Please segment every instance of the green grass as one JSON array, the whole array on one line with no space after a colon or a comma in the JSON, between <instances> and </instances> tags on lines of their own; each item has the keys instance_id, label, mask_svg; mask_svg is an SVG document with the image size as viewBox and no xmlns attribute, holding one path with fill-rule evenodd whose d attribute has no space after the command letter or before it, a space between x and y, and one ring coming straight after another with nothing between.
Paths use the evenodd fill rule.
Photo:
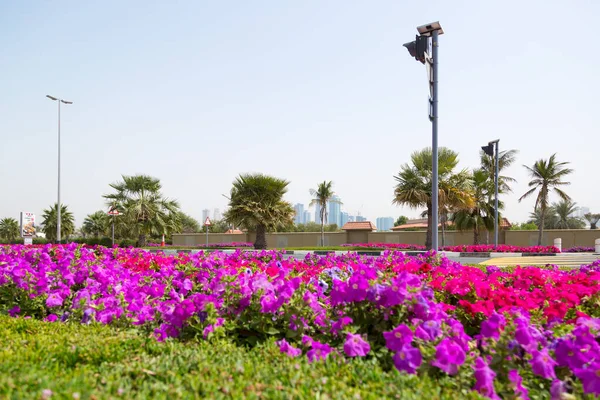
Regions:
<instances>
[{"instance_id":1,"label":"green grass","mask_svg":"<svg viewBox=\"0 0 600 400\"><path fill-rule=\"evenodd\" d=\"M219 342L183 342L170 340L162 344L134 329L119 329L97 325L84 326L73 323L53 323L0 316L0 399L40 399L44 390L52 390L52 399L73 399L76 392L83 399L125 398L130 399L260 398L279 399L376 399L385 398L408 399L461 399L478 398L468 387L458 388L451 378L434 379L401 374L394 370L384 371L375 359L353 359L335 358L309 365L305 357L293 359L281 354L272 340L252 348L242 347L222 338Z\"/></svg>"}]
</instances>

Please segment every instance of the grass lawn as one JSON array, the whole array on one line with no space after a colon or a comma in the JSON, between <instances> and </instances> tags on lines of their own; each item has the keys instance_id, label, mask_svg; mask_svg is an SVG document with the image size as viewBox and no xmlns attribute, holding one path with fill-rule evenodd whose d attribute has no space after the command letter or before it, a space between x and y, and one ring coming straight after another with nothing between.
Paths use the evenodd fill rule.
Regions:
<instances>
[{"instance_id":1,"label":"grass lawn","mask_svg":"<svg viewBox=\"0 0 600 400\"><path fill-rule=\"evenodd\" d=\"M272 340L252 348L243 347L223 338L214 342L194 342L169 341L161 343L137 329L115 328L98 325L82 325L75 323L53 323L0 316L0 399L39 399L51 393L51 399L102 399L109 398L142 399L154 398L167 399L207 398L332 399L470 399L479 397L467 387L459 388L457 380L421 378L398 373L395 369L384 371L375 359L354 359L332 358L324 362L308 364L306 357L292 358L281 354Z\"/></svg>"}]
</instances>

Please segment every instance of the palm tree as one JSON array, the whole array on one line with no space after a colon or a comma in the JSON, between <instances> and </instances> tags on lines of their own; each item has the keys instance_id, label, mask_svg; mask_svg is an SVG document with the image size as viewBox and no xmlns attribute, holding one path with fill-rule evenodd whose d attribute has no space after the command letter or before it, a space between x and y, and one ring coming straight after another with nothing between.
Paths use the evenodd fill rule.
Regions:
<instances>
[{"instance_id":1,"label":"palm tree","mask_svg":"<svg viewBox=\"0 0 600 400\"><path fill-rule=\"evenodd\" d=\"M42 230L49 241L56 241L57 225L58 217L57 219L58 208L58 204L56 203L48 209L44 209L42 217L43 218L42 225L43 226ZM65 237L67 238L75 231L74 219L73 214L69 211L67 205L61 205L61 237Z\"/></svg>"},{"instance_id":2,"label":"palm tree","mask_svg":"<svg viewBox=\"0 0 600 400\"><path fill-rule=\"evenodd\" d=\"M593 230L597 229L597 224L599 220L600 222L600 214L586 213L584 216L584 217L590 224L590 229Z\"/></svg>"},{"instance_id":3,"label":"palm tree","mask_svg":"<svg viewBox=\"0 0 600 400\"><path fill-rule=\"evenodd\" d=\"M90 214L84 219L82 228L82 232L86 234L93 234L96 239L101 235L106 235L107 231L110 224L109 216L105 212L101 211L97 211L92 214Z\"/></svg>"},{"instance_id":4,"label":"palm tree","mask_svg":"<svg viewBox=\"0 0 600 400\"><path fill-rule=\"evenodd\" d=\"M499 170L498 185L498 189L499 193L508 193L513 192L509 184L517 181L513 178L499 174L511 165L516 161L516 155L519 150L507 150L499 152L499 157L498 166ZM492 181L495 174L495 162L494 157L487 154L482 150L480 150L480 169L488 173L488 175Z\"/></svg>"},{"instance_id":5,"label":"palm tree","mask_svg":"<svg viewBox=\"0 0 600 400\"><path fill-rule=\"evenodd\" d=\"M335 194L332 187L333 185L333 181L324 181L318 184L317 190L313 189L310 189L310 193L313 198L309 204L309 208L310 207L317 204L320 208L321 234L321 245L324 246L325 245L324 236L324 226L327 221L328 214L327 211L327 205L331 202L341 204L339 200L334 198Z\"/></svg>"},{"instance_id":6,"label":"palm tree","mask_svg":"<svg viewBox=\"0 0 600 400\"><path fill-rule=\"evenodd\" d=\"M167 234L180 228L179 207L178 202L164 197L161 192L162 186L159 179L145 175L126 176L122 175L123 181L109 184L117 192L103 196L109 206L115 206L124 213L118 218L122 223L130 226L131 234L138 237L138 246L142 247L146 246L147 236Z\"/></svg>"},{"instance_id":7,"label":"palm tree","mask_svg":"<svg viewBox=\"0 0 600 400\"><path fill-rule=\"evenodd\" d=\"M16 219L12 218L4 218L0 220L0 237L6 239L10 241L14 240L20 236L19 227L19 223Z\"/></svg>"},{"instance_id":8,"label":"palm tree","mask_svg":"<svg viewBox=\"0 0 600 400\"><path fill-rule=\"evenodd\" d=\"M283 199L289 185L288 181L261 174L241 174L233 183L229 198L229 208L224 214L224 219L229 223L237 227L256 231L255 249L266 249L266 230L275 229L293 223L294 210L291 204Z\"/></svg>"},{"instance_id":9,"label":"palm tree","mask_svg":"<svg viewBox=\"0 0 600 400\"><path fill-rule=\"evenodd\" d=\"M556 213L553 207L549 206L546 210L543 220L544 221L543 225L544 229L556 229L558 222L558 218ZM542 223L541 209L537 208L532 212L530 214L529 219L527 223L536 225L537 229L539 229L539 227Z\"/></svg>"},{"instance_id":10,"label":"palm tree","mask_svg":"<svg viewBox=\"0 0 600 400\"><path fill-rule=\"evenodd\" d=\"M532 167L524 166L528 171L532 179L528 185L531 189L526 192L519 200L519 202L530 196L537 191L539 192L536 199L534 209L539 209L541 220L545 220L546 211L549 206L549 194L552 189L562 200L570 200L570 198L560 187L571 183L562 180L574 171L566 166L569 162L557 162L555 153L547 160L541 159L536 162ZM544 224L539 224L538 246L542 244L543 236Z\"/></svg>"},{"instance_id":11,"label":"palm tree","mask_svg":"<svg viewBox=\"0 0 600 400\"><path fill-rule=\"evenodd\" d=\"M490 197L490 192L494 192L493 183L490 179L488 172L482 169L474 170L472 175L473 189L472 195L474 200L471 207L465 207L457 211L453 216L453 220L457 228L462 231L467 230L473 230L473 244L480 244L479 235L482 229L489 231L493 230L495 225L495 208L494 203ZM503 208L501 202L499 202L499 209Z\"/></svg>"},{"instance_id":12,"label":"palm tree","mask_svg":"<svg viewBox=\"0 0 600 400\"><path fill-rule=\"evenodd\" d=\"M556 224L555 229L583 229L585 226L585 224L581 218L571 216L578 210L576 203L569 200L561 200L560 202L552 204L552 208L556 215Z\"/></svg>"},{"instance_id":13,"label":"palm tree","mask_svg":"<svg viewBox=\"0 0 600 400\"><path fill-rule=\"evenodd\" d=\"M432 148L426 148L412 153L411 158L412 166L408 164L403 165L399 174L394 177L398 183L395 188L393 204L410 206L408 207L416 209L425 207L428 223L425 247L431 248L432 240L432 193L431 189L432 175ZM470 203L470 193L467 189L470 183L465 179L468 175L466 171L462 171L456 175L453 171L458 163L458 153L441 146L438 150L438 171L439 191L438 195L440 210L446 205L461 203L466 204Z\"/></svg>"}]
</instances>

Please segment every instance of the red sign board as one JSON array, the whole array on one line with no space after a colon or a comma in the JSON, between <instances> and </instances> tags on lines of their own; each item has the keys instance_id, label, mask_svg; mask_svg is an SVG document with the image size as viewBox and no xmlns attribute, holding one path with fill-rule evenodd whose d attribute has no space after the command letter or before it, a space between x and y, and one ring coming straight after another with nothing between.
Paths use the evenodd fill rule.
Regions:
<instances>
[{"instance_id":1,"label":"red sign board","mask_svg":"<svg viewBox=\"0 0 600 400\"><path fill-rule=\"evenodd\" d=\"M209 226L211 225L211 221L210 221L209 217L207 217L204 223L204 226Z\"/></svg>"}]
</instances>

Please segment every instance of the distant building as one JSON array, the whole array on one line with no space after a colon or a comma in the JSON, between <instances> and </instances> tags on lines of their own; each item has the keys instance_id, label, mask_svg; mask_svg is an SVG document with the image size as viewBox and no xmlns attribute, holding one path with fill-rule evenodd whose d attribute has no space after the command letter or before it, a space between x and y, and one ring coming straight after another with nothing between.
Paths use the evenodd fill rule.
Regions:
<instances>
[{"instance_id":1,"label":"distant building","mask_svg":"<svg viewBox=\"0 0 600 400\"><path fill-rule=\"evenodd\" d=\"M294 223L297 225L303 223L304 215L304 205L300 203L297 203L294 207L295 215L294 219Z\"/></svg>"},{"instance_id":2,"label":"distant building","mask_svg":"<svg viewBox=\"0 0 600 400\"><path fill-rule=\"evenodd\" d=\"M206 222L206 218L210 216L210 211L209 209L206 209L202 210L202 223L203 225L205 220Z\"/></svg>"},{"instance_id":3,"label":"distant building","mask_svg":"<svg viewBox=\"0 0 600 400\"><path fill-rule=\"evenodd\" d=\"M214 211L213 216L213 220L219 220L223 217L222 216L220 212L219 208L215 208Z\"/></svg>"},{"instance_id":4,"label":"distant building","mask_svg":"<svg viewBox=\"0 0 600 400\"><path fill-rule=\"evenodd\" d=\"M338 226L340 227L345 225L348 221L349 223L349 216L347 212L341 212L340 223Z\"/></svg>"},{"instance_id":5,"label":"distant building","mask_svg":"<svg viewBox=\"0 0 600 400\"><path fill-rule=\"evenodd\" d=\"M309 210L304 210L303 214L302 223L306 224L311 222L311 214Z\"/></svg>"},{"instance_id":6,"label":"distant building","mask_svg":"<svg viewBox=\"0 0 600 400\"><path fill-rule=\"evenodd\" d=\"M582 218L586 215L584 214L590 213L590 209L587 207L577 207L579 208L575 211L573 216L575 217Z\"/></svg>"},{"instance_id":7,"label":"distant building","mask_svg":"<svg viewBox=\"0 0 600 400\"><path fill-rule=\"evenodd\" d=\"M392 228L394 223L394 219L391 217L380 217L376 219L376 224L378 232L379 231L388 231Z\"/></svg>"},{"instance_id":8,"label":"distant building","mask_svg":"<svg viewBox=\"0 0 600 400\"><path fill-rule=\"evenodd\" d=\"M341 209L340 198L335 194L332 198L333 201L328 202L328 224L336 224L341 227Z\"/></svg>"},{"instance_id":9,"label":"distant building","mask_svg":"<svg viewBox=\"0 0 600 400\"><path fill-rule=\"evenodd\" d=\"M358 222L362 222L367 221L366 217L359 215L355 217L355 221Z\"/></svg>"}]
</instances>

